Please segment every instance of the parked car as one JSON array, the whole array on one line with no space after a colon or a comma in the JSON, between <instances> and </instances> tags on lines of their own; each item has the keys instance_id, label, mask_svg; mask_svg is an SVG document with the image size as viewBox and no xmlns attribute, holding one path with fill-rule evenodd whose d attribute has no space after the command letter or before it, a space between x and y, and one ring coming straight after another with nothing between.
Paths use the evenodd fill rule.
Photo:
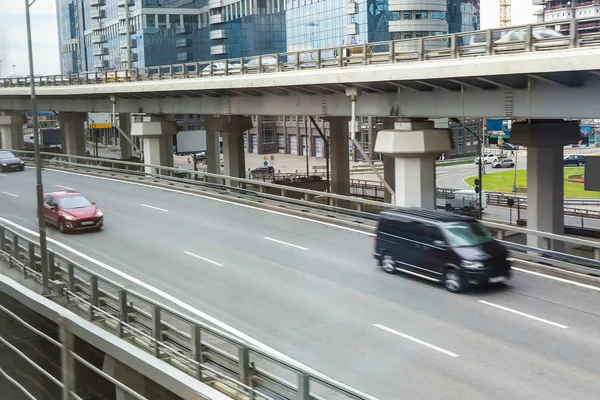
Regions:
<instances>
[{"instance_id":1,"label":"parked car","mask_svg":"<svg viewBox=\"0 0 600 400\"><path fill-rule=\"evenodd\" d=\"M496 161L497 161L497 157L495 154L491 153L488 153L483 155L484 164L491 164ZM474 161L475 164L479 164L481 157L477 157Z\"/></svg>"},{"instance_id":2,"label":"parked car","mask_svg":"<svg viewBox=\"0 0 600 400\"><path fill-rule=\"evenodd\" d=\"M458 293L465 290L471 285L506 282L511 276L511 262L507 259L508 251L503 245L496 241L483 224L473 218L442 212L411 208L386 211L380 213L375 240L374 257L385 272L392 274L399 271L435 282L442 282L448 291Z\"/></svg>"},{"instance_id":3,"label":"parked car","mask_svg":"<svg viewBox=\"0 0 600 400\"><path fill-rule=\"evenodd\" d=\"M49 193L44 196L44 217L47 224L58 227L61 233L86 230L101 229L104 223L102 211L96 206L94 202L91 202L79 192L72 190L67 190Z\"/></svg>"},{"instance_id":4,"label":"parked car","mask_svg":"<svg viewBox=\"0 0 600 400\"><path fill-rule=\"evenodd\" d=\"M569 155L564 158L564 164L565 166L572 165L583 166L585 163L585 156L579 155Z\"/></svg>"},{"instance_id":5,"label":"parked car","mask_svg":"<svg viewBox=\"0 0 600 400\"><path fill-rule=\"evenodd\" d=\"M0 172L15 171L23 171L25 167L25 163L11 152L10 151L0 150Z\"/></svg>"},{"instance_id":6,"label":"parked car","mask_svg":"<svg viewBox=\"0 0 600 400\"><path fill-rule=\"evenodd\" d=\"M492 163L492 168L514 168L515 164L513 159L509 158L504 158L506 159L501 159L496 161Z\"/></svg>"},{"instance_id":7,"label":"parked car","mask_svg":"<svg viewBox=\"0 0 600 400\"><path fill-rule=\"evenodd\" d=\"M479 194L473 189L462 189L460 190L456 190L446 195L446 199L445 210L449 212L453 212L456 210L461 210L465 212L474 212L479 210ZM487 195L483 190L481 201L482 199L481 210L484 210L487 206Z\"/></svg>"},{"instance_id":8,"label":"parked car","mask_svg":"<svg viewBox=\"0 0 600 400\"><path fill-rule=\"evenodd\" d=\"M505 141L502 145L502 149L505 150L513 151L516 150L516 146L510 143L506 142Z\"/></svg>"},{"instance_id":9,"label":"parked car","mask_svg":"<svg viewBox=\"0 0 600 400\"><path fill-rule=\"evenodd\" d=\"M275 173L274 167L270 166L266 166L268 167L260 167L256 168L250 172L251 177L266 175Z\"/></svg>"}]
</instances>

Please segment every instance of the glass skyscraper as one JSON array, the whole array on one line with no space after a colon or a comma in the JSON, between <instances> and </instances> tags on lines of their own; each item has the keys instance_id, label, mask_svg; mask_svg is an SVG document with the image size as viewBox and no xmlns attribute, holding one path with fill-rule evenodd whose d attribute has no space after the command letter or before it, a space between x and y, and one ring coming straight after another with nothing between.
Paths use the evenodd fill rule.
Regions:
<instances>
[{"instance_id":1,"label":"glass skyscraper","mask_svg":"<svg viewBox=\"0 0 600 400\"><path fill-rule=\"evenodd\" d=\"M344 45L413 38L479 29L479 0L335 0L57 0L62 73L97 71L175 64L324 48L337 48ZM322 152L321 138L304 117L263 116L255 118L255 128L247 134L246 143L248 151L261 153L280 152L305 155L305 150L316 156ZM366 150L373 148L376 132L382 125L378 121L364 122L369 130L357 132ZM181 128L199 129L203 119L190 115L175 115ZM322 128L327 133L327 125Z\"/></svg>"}]
</instances>

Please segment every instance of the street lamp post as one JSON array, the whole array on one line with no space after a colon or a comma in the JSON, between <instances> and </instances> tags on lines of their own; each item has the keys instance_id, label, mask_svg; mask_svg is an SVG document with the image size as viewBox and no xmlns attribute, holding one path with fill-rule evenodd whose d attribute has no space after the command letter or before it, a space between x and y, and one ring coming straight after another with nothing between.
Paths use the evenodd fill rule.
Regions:
<instances>
[{"instance_id":1,"label":"street lamp post","mask_svg":"<svg viewBox=\"0 0 600 400\"><path fill-rule=\"evenodd\" d=\"M43 282L43 295L49 295L49 275L46 232L44 213L42 173L42 168L40 150L40 137L38 127L38 115L36 94L35 90L32 43L30 15L30 8L36 1L25 0L28 48L29 64L29 75L31 98L31 103L32 121L34 137L35 165L36 173L36 190L37 210L39 237L40 240L42 276Z\"/></svg>"}]
</instances>

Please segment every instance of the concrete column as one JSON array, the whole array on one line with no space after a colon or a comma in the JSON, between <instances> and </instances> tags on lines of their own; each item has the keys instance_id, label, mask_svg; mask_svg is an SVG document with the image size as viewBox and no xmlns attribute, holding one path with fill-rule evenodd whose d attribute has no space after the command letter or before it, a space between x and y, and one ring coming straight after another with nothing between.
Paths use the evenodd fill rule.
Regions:
<instances>
[{"instance_id":1,"label":"concrete column","mask_svg":"<svg viewBox=\"0 0 600 400\"><path fill-rule=\"evenodd\" d=\"M122 132L118 133L120 134L119 140L121 152L121 159L130 159L133 154L133 150L131 142L130 144L131 136L131 131L132 127L131 122L131 113L119 113L119 127ZM125 137L122 135L125 134ZM129 140L126 139L129 138Z\"/></svg>"},{"instance_id":2,"label":"concrete column","mask_svg":"<svg viewBox=\"0 0 600 400\"><path fill-rule=\"evenodd\" d=\"M0 130L1 134L0 139L1 139L0 148L7 149L20 150L24 148L23 129L23 125L27 123L27 119L24 114L10 113L0 113Z\"/></svg>"},{"instance_id":3,"label":"concrete column","mask_svg":"<svg viewBox=\"0 0 600 400\"><path fill-rule=\"evenodd\" d=\"M577 142L580 138L579 125L577 121L549 120L532 120L531 123L525 122L513 123L511 131L511 142L527 147L527 228L529 229L564 235L564 202L563 149L564 145ZM528 234L527 245L535 247L548 248L548 243L544 239ZM551 241L550 245L552 250L559 251L564 251L564 242Z\"/></svg>"},{"instance_id":4,"label":"concrete column","mask_svg":"<svg viewBox=\"0 0 600 400\"><path fill-rule=\"evenodd\" d=\"M220 136L218 131L210 130L206 130L206 145L207 151L206 155L207 173L221 175L220 150ZM217 183L217 179L210 178L206 181Z\"/></svg>"},{"instance_id":5,"label":"concrete column","mask_svg":"<svg viewBox=\"0 0 600 400\"><path fill-rule=\"evenodd\" d=\"M395 164L394 157L387 155L383 155L384 179L389 186L395 191ZM394 125L398 118L393 118L385 118L383 125L383 130L387 130L394 129ZM388 203L392 203L392 197L390 192L384 189L384 202ZM375 147L375 143L372 143L373 150ZM377 135L380 133L378 131Z\"/></svg>"},{"instance_id":6,"label":"concrete column","mask_svg":"<svg viewBox=\"0 0 600 400\"><path fill-rule=\"evenodd\" d=\"M173 167L174 163L173 153L172 136L176 135L177 131L177 127L175 121L168 121L161 115L145 116L142 122L132 124L131 136L141 136L143 143L143 148L144 164L157 165L167 167ZM151 167L146 167L145 173L159 173ZM161 174L170 175L169 171L162 171Z\"/></svg>"},{"instance_id":7,"label":"concrete column","mask_svg":"<svg viewBox=\"0 0 600 400\"><path fill-rule=\"evenodd\" d=\"M350 176L349 167L350 163L349 144L349 125L350 117L323 117L324 121L329 122L330 157L331 185L331 189L332 193L346 196L350 196ZM347 202L336 201L335 204L340 207L348 206Z\"/></svg>"},{"instance_id":8,"label":"concrete column","mask_svg":"<svg viewBox=\"0 0 600 400\"><path fill-rule=\"evenodd\" d=\"M84 124L86 120L86 113L63 112L59 112L58 119L61 132L61 137L65 140L61 145L64 153L69 155L80 156L85 156L86 146L85 133ZM77 159L70 159L69 162L75 162Z\"/></svg>"},{"instance_id":9,"label":"concrete column","mask_svg":"<svg viewBox=\"0 0 600 400\"><path fill-rule=\"evenodd\" d=\"M224 175L241 178L246 178L245 156L244 152L243 139L244 132L252 128L253 126L251 118L248 116L235 115L227 116L226 115L218 116L206 115L204 123L207 131L207 148L209 144L208 139L209 135L215 135L215 132L221 132L223 140ZM212 145L217 148L214 152L210 148L207 157L207 163L209 162L208 158L212 153L217 155L216 162L219 163L220 157L218 152L218 141ZM234 185L234 182L227 182L228 185Z\"/></svg>"},{"instance_id":10,"label":"concrete column","mask_svg":"<svg viewBox=\"0 0 600 400\"><path fill-rule=\"evenodd\" d=\"M432 121L403 119L394 124L395 130L383 130L378 133L375 147L375 151L395 158L394 164L395 186L395 204L406 207L417 207L431 209L436 209L435 162L435 156L440 153L449 151L451 147L450 133L449 129L435 129Z\"/></svg>"},{"instance_id":11,"label":"concrete column","mask_svg":"<svg viewBox=\"0 0 600 400\"><path fill-rule=\"evenodd\" d=\"M142 396L146 397L146 385L144 376L131 368L116 360L108 355L105 355L102 371L109 375ZM116 386L116 400L133 400L135 398L126 392Z\"/></svg>"}]
</instances>

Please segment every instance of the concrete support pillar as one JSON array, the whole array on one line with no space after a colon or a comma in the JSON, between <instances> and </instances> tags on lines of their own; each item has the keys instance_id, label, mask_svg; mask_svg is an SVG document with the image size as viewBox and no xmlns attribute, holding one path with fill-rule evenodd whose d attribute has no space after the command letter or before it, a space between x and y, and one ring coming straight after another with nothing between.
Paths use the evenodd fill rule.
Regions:
<instances>
[{"instance_id":1,"label":"concrete support pillar","mask_svg":"<svg viewBox=\"0 0 600 400\"><path fill-rule=\"evenodd\" d=\"M350 196L350 176L349 167L350 163L349 142L349 125L350 117L323 117L323 120L329 123L330 156L331 186L332 193L346 196ZM347 202L335 201L334 203L340 207L348 206Z\"/></svg>"},{"instance_id":2,"label":"concrete support pillar","mask_svg":"<svg viewBox=\"0 0 600 400\"><path fill-rule=\"evenodd\" d=\"M395 158L394 164L395 186L395 204L406 207L417 207L431 209L436 209L435 162L435 156L440 153L449 151L451 147L450 133L449 129L435 129L433 121L404 119L394 124L395 130L382 130L378 134L375 146L375 151Z\"/></svg>"},{"instance_id":3,"label":"concrete support pillar","mask_svg":"<svg viewBox=\"0 0 600 400\"><path fill-rule=\"evenodd\" d=\"M217 132L221 132L223 139L223 149L224 175L241 178L246 178L245 156L244 151L243 138L244 132L253 127L252 121L249 116L234 115L228 116L224 115L220 116L205 115L204 122L207 133L207 145L208 151L207 156L207 163L214 163L210 170L214 168L214 164L216 162L220 171L220 156L218 150L219 146ZM211 146L209 140L210 135L214 135L212 145L215 149L208 147ZM217 156L215 159L209 161L208 157L211 157L211 153ZM228 185L235 185L235 182L227 182Z\"/></svg>"},{"instance_id":4,"label":"concrete support pillar","mask_svg":"<svg viewBox=\"0 0 600 400\"><path fill-rule=\"evenodd\" d=\"M0 113L0 141L1 139L0 148L5 149L20 150L24 148L23 129L23 125L27 123L27 119L23 114L11 113Z\"/></svg>"},{"instance_id":5,"label":"concrete support pillar","mask_svg":"<svg viewBox=\"0 0 600 400\"><path fill-rule=\"evenodd\" d=\"M177 127L175 121L168 121L161 115L151 115L144 117L143 122L133 123L131 133L132 136L141 136L143 143L143 148L144 164L148 164L169 167L173 167L174 163L172 137L177 134ZM171 175L168 171L159 171L147 166L145 172L150 173L160 173L166 175Z\"/></svg>"},{"instance_id":6,"label":"concrete support pillar","mask_svg":"<svg viewBox=\"0 0 600 400\"><path fill-rule=\"evenodd\" d=\"M85 156L86 152L86 142L84 125L86 120L86 113L64 112L59 112L58 119L61 132L61 138L64 138L64 142L61 145L64 153L69 155L80 156ZM76 159L70 159L69 162L76 162Z\"/></svg>"},{"instance_id":7,"label":"concrete support pillar","mask_svg":"<svg viewBox=\"0 0 600 400\"><path fill-rule=\"evenodd\" d=\"M119 127L121 131L119 134L119 140L121 152L121 159L130 159L133 154L133 150L131 142L131 131L132 127L131 122L131 113L119 113ZM124 133L125 137L122 137Z\"/></svg>"},{"instance_id":8,"label":"concrete support pillar","mask_svg":"<svg viewBox=\"0 0 600 400\"><path fill-rule=\"evenodd\" d=\"M513 123L511 131L511 142L527 147L527 228L562 235L564 234L564 202L563 149L564 145L577 142L580 138L579 126L577 121L550 120L532 120L531 123L525 122ZM555 241L548 243L544 239L528 234L527 245L542 248L550 248L556 251L564 251L564 243Z\"/></svg>"},{"instance_id":9,"label":"concrete support pillar","mask_svg":"<svg viewBox=\"0 0 600 400\"><path fill-rule=\"evenodd\" d=\"M384 179L389 186L395 191L395 164L394 157L387 155L383 155ZM382 130L387 130L394 129L394 125L398 118L394 117L395 118L385 118L384 121ZM392 203L392 196L390 192L384 189L384 202L388 203Z\"/></svg>"},{"instance_id":10,"label":"concrete support pillar","mask_svg":"<svg viewBox=\"0 0 600 400\"><path fill-rule=\"evenodd\" d=\"M104 356L103 371L112 377L142 396L146 397L146 385L144 376L131 368L116 360L108 355ZM120 388L116 387L116 400L133 400L135 398Z\"/></svg>"},{"instance_id":11,"label":"concrete support pillar","mask_svg":"<svg viewBox=\"0 0 600 400\"><path fill-rule=\"evenodd\" d=\"M220 136L218 131L212 130L206 130L206 146L207 150L206 157L207 173L219 175L221 174L221 157ZM218 183L218 180L210 177L207 181L214 183Z\"/></svg>"}]
</instances>

